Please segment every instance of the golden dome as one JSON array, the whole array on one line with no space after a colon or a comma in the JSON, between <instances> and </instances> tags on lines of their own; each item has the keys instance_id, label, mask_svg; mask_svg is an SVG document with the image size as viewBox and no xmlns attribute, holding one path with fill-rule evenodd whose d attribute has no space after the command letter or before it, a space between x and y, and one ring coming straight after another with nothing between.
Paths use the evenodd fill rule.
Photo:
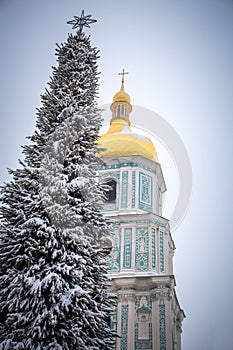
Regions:
<instances>
[{"instance_id":1,"label":"golden dome","mask_svg":"<svg viewBox=\"0 0 233 350\"><path fill-rule=\"evenodd\" d=\"M110 127L106 134L100 137L98 141L98 147L99 147L105 150L99 152L99 156L106 158L125 156L139 155L151 160L158 162L158 157L152 141L147 137L134 133L130 128L129 124L125 120L121 119L112 120Z\"/></svg>"},{"instance_id":2,"label":"golden dome","mask_svg":"<svg viewBox=\"0 0 233 350\"><path fill-rule=\"evenodd\" d=\"M152 141L147 137L134 133L130 128L129 114L132 109L130 102L130 96L125 92L124 87L124 75L128 74L124 72L120 73L122 76L122 85L120 91L115 94L113 98L113 103L111 104L112 118L110 122L110 128L104 135L99 138L98 143L98 147L105 150L99 152L99 156L106 158L125 156L139 155L151 160L158 162L158 157Z\"/></svg>"},{"instance_id":3,"label":"golden dome","mask_svg":"<svg viewBox=\"0 0 233 350\"><path fill-rule=\"evenodd\" d=\"M124 84L122 82L122 85L120 91L115 94L113 98L113 102L125 102L130 103L130 98L129 94L125 92L124 88Z\"/></svg>"}]
</instances>

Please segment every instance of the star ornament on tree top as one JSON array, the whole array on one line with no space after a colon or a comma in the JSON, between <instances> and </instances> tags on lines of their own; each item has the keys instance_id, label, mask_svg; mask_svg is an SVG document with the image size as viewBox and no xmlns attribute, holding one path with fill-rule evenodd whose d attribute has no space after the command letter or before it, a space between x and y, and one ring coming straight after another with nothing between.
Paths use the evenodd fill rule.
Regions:
<instances>
[{"instance_id":1,"label":"star ornament on tree top","mask_svg":"<svg viewBox=\"0 0 233 350\"><path fill-rule=\"evenodd\" d=\"M73 25L72 29L79 28L79 32L82 32L83 27L87 27L90 28L90 24L97 22L97 20L91 19L91 15L84 15L84 11L83 9L80 17L76 16L74 16L74 20L68 21L67 24L69 24Z\"/></svg>"}]
</instances>

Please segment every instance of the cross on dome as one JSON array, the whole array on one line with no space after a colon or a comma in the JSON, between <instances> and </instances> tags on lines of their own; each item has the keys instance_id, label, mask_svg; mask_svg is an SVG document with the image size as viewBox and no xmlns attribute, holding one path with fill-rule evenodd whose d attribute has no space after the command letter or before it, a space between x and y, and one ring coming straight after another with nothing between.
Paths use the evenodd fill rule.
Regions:
<instances>
[{"instance_id":1,"label":"cross on dome","mask_svg":"<svg viewBox=\"0 0 233 350\"><path fill-rule=\"evenodd\" d=\"M125 72L124 68L121 73L118 73L118 75L122 75L122 82L121 80L122 84L124 84L124 77L126 74L130 74L127 72Z\"/></svg>"},{"instance_id":2,"label":"cross on dome","mask_svg":"<svg viewBox=\"0 0 233 350\"><path fill-rule=\"evenodd\" d=\"M121 70L123 71L117 74L122 76L121 84L122 82L120 91L115 94L113 98L113 102L124 102L130 104L130 96L125 92L124 85L124 76L129 73L124 71L126 70L124 69ZM131 112L132 107L131 104L129 107L129 108Z\"/></svg>"}]
</instances>

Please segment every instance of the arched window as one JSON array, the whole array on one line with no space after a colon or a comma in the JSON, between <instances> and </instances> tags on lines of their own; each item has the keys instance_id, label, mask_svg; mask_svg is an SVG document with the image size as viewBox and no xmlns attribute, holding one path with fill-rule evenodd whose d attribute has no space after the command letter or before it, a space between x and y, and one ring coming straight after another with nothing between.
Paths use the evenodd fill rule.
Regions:
<instances>
[{"instance_id":1,"label":"arched window","mask_svg":"<svg viewBox=\"0 0 233 350\"><path fill-rule=\"evenodd\" d=\"M107 256L111 254L109 253L111 253L113 248L113 244L111 240L110 239L105 237L105 238L101 240L101 243L102 251L106 257Z\"/></svg>"},{"instance_id":2,"label":"arched window","mask_svg":"<svg viewBox=\"0 0 233 350\"><path fill-rule=\"evenodd\" d=\"M109 186L109 190L106 191L107 202L109 203L117 201L116 200L116 181L112 179L112 180L107 181L106 184L107 185Z\"/></svg>"}]
</instances>

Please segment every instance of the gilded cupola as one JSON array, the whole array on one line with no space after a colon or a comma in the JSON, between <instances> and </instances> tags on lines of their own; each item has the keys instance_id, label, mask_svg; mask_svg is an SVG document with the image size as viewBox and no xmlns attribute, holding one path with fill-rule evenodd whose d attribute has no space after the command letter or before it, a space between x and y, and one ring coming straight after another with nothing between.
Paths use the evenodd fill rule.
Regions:
<instances>
[{"instance_id":1,"label":"gilded cupola","mask_svg":"<svg viewBox=\"0 0 233 350\"><path fill-rule=\"evenodd\" d=\"M99 153L100 157L107 158L125 156L139 155L151 160L158 162L158 157L152 141L147 137L136 133L132 131L130 127L131 123L130 122L129 115L132 110L132 105L129 103L131 102L129 94L125 91L124 82L124 76L128 73L123 70L123 72L118 74L122 75L121 87L119 91L115 94L113 98L113 102L110 107L112 113L112 117L110 121L110 126L108 130L104 135L99 138L98 142L98 146L104 150Z\"/></svg>"}]
</instances>

